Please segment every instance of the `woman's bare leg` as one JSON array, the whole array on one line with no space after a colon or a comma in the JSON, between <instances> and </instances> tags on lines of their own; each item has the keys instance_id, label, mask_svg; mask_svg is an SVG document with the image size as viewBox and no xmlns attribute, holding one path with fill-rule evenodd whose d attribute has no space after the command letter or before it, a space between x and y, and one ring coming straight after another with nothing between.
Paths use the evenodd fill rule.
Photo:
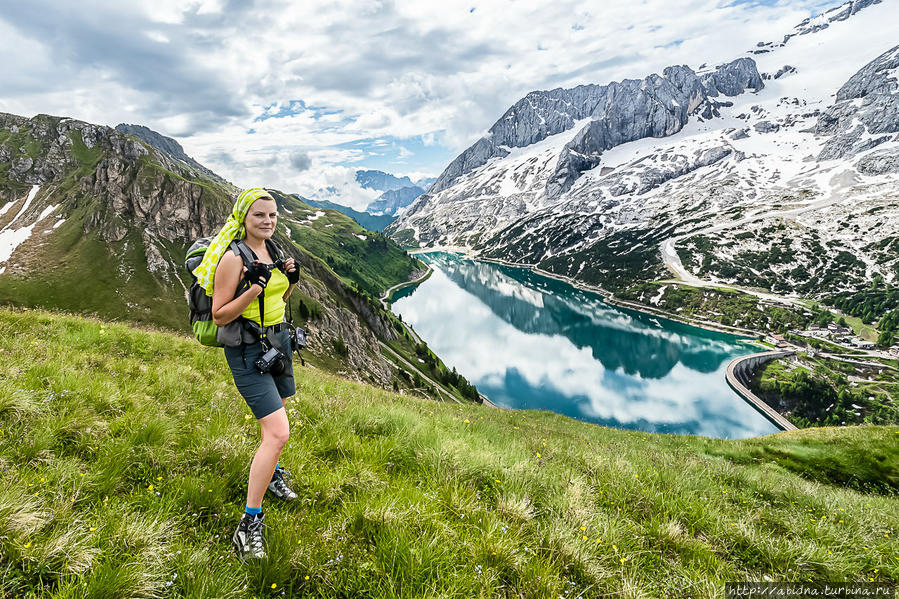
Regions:
<instances>
[{"instance_id":1,"label":"woman's bare leg","mask_svg":"<svg viewBox=\"0 0 899 599\"><path fill-rule=\"evenodd\" d=\"M289 422L285 410L282 408L258 420L261 427L262 441L255 455L250 468L246 506L252 508L259 508L283 449L289 438Z\"/></svg>"}]
</instances>

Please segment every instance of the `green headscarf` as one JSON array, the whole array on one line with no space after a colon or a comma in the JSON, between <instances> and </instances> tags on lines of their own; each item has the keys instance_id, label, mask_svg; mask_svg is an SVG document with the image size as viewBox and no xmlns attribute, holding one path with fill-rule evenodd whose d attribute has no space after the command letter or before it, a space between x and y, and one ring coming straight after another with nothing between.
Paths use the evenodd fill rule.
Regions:
<instances>
[{"instance_id":1,"label":"green headscarf","mask_svg":"<svg viewBox=\"0 0 899 599\"><path fill-rule=\"evenodd\" d=\"M272 196L263 188L249 188L241 193L234 204L232 212L227 221L208 247L201 263L194 271L199 284L204 288L207 296L213 296L213 282L217 266L232 240L245 238L246 232L243 222L251 205L258 199L263 198L273 200Z\"/></svg>"}]
</instances>

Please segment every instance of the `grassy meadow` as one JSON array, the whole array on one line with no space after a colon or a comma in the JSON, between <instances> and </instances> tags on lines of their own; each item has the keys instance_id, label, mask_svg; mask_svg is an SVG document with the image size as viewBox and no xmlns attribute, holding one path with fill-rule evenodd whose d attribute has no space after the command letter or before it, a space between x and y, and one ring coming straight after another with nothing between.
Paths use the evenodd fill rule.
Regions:
<instances>
[{"instance_id":1,"label":"grassy meadow","mask_svg":"<svg viewBox=\"0 0 899 599\"><path fill-rule=\"evenodd\" d=\"M103 598L134 597L246 598L279 597L721 597L725 580L899 581L899 427L812 428L755 439L732 441L607 429L545 412L515 412L401 396L297 365L297 396L288 404L293 434L281 461L291 472L300 499L291 505L265 501L269 558L244 567L234 556L229 540L244 505L247 469L258 442L258 427L234 387L221 351L201 347L191 338L73 316L31 310L0 309L0 597Z\"/></svg>"}]
</instances>

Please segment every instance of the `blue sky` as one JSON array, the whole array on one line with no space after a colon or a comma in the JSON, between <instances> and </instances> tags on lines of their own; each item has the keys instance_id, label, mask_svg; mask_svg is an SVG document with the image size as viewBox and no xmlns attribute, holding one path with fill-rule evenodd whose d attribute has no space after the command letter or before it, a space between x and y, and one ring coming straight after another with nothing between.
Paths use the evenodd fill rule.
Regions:
<instances>
[{"instance_id":1,"label":"blue sky","mask_svg":"<svg viewBox=\"0 0 899 599\"><path fill-rule=\"evenodd\" d=\"M802 19L836 4L816 1L644 0L595 6L576 0L504 0L427 3L405 0L270 1L228 0L158 0L147 2L32 0L26 3L6 3L0 15L0 56L4 66L4 84L0 91L0 110L28 116L46 112L113 126L120 122L143 124L177 139L193 157L241 187L262 185L313 196L319 188L337 188L344 202L358 208L371 201L371 194L354 184L355 169L377 169L414 178L438 175L456 155L483 136L504 111L529 91L643 77L673 64L723 63L742 55L760 41L778 40Z\"/></svg>"}]
</instances>

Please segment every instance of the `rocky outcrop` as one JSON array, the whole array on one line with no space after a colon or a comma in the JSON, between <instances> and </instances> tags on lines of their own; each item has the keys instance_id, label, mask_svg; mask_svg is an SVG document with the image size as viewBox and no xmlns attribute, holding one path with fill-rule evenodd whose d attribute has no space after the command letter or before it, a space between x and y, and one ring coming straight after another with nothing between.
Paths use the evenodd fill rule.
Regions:
<instances>
[{"instance_id":1,"label":"rocky outcrop","mask_svg":"<svg viewBox=\"0 0 899 599\"><path fill-rule=\"evenodd\" d=\"M159 277L172 281L176 279L178 266L161 247L165 244L185 244L196 238L213 234L226 216L233 188L205 180L203 186L189 181L196 174L179 159L114 129L77 120L41 115L28 119L14 115L0 114L0 128L10 133L4 144L0 145L0 162L9 162L8 184L30 184L48 187L50 194L43 199L45 204L60 204L63 218L81 207L84 234L94 234L107 243L121 242L132 232L138 233L144 248L147 269Z\"/></svg>"},{"instance_id":2,"label":"rocky outcrop","mask_svg":"<svg viewBox=\"0 0 899 599\"><path fill-rule=\"evenodd\" d=\"M653 74L641 80L625 80L604 85L589 85L572 88L530 93L512 107L493 125L488 134L458 156L444 171L429 191L430 196L451 186L458 177L486 163L490 158L507 156L511 147L524 147L572 128L578 120L590 120L564 149L559 159L555 174L547 187L547 197L555 197L567 190L582 172L596 166L603 151L624 143L647 137L663 137L678 132L692 115L702 111L706 119L716 115L715 104L710 98L738 95L749 89L756 91L763 88L764 84L754 61L749 58L742 58L720 66L700 76L687 66L666 67L662 75Z\"/></svg>"},{"instance_id":3,"label":"rocky outcrop","mask_svg":"<svg viewBox=\"0 0 899 599\"><path fill-rule=\"evenodd\" d=\"M745 57L717 67L712 73L705 74L701 78L701 83L707 97L734 96L741 94L748 89L755 91L761 90L765 86L758 71L754 60Z\"/></svg>"},{"instance_id":4,"label":"rocky outcrop","mask_svg":"<svg viewBox=\"0 0 899 599\"><path fill-rule=\"evenodd\" d=\"M899 45L869 63L849 79L838 91L835 104L820 115L815 128L817 134L830 136L819 155L818 160L832 160L854 155L872 148L891 139L893 133L899 132L899 69Z\"/></svg>"},{"instance_id":5,"label":"rocky outcrop","mask_svg":"<svg viewBox=\"0 0 899 599\"><path fill-rule=\"evenodd\" d=\"M871 175L879 175L899 173L899 151L893 150L880 150L871 152L858 159L855 165L858 171L864 174Z\"/></svg>"}]
</instances>

